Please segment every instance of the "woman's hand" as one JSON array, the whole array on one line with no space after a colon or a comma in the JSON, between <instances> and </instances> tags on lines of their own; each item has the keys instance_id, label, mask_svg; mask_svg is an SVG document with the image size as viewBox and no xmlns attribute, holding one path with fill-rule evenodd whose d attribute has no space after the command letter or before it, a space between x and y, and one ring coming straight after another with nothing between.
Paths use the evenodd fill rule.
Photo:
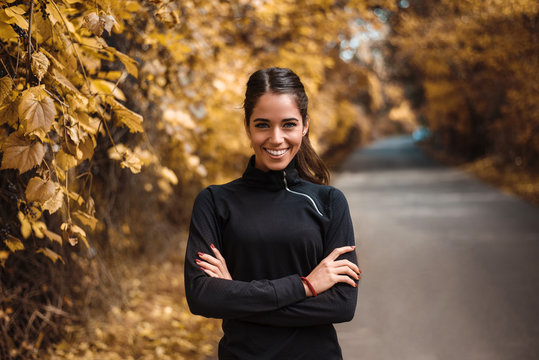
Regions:
<instances>
[{"instance_id":1,"label":"woman's hand","mask_svg":"<svg viewBox=\"0 0 539 360\"><path fill-rule=\"evenodd\" d=\"M346 283L354 287L358 286L353 279L359 280L361 271L358 266L348 260L335 260L341 255L354 250L356 246L346 246L344 247L336 248L325 258L320 262L306 278L315 290L317 294L319 294L327 290L337 283L341 282ZM304 285L307 296L313 296L312 292L304 282Z\"/></svg>"},{"instance_id":2,"label":"woman's hand","mask_svg":"<svg viewBox=\"0 0 539 360\"><path fill-rule=\"evenodd\" d=\"M216 257L200 252L198 254L201 260L197 259L195 261L200 267L203 271L211 277L232 280L232 278L227 268L226 262L218 249L212 244L210 246L215 256Z\"/></svg>"}]
</instances>

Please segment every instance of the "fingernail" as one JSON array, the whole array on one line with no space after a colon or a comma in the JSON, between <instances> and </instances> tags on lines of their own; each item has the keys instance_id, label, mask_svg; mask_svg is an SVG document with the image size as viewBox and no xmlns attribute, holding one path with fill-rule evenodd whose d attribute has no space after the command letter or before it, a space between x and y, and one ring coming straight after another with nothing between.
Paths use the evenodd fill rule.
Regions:
<instances>
[{"instance_id":1,"label":"fingernail","mask_svg":"<svg viewBox=\"0 0 539 360\"><path fill-rule=\"evenodd\" d=\"M206 254L203 254L205 253L200 252L198 252L198 256L201 257Z\"/></svg>"},{"instance_id":2,"label":"fingernail","mask_svg":"<svg viewBox=\"0 0 539 360\"><path fill-rule=\"evenodd\" d=\"M350 247L352 247L352 249L354 249L357 247L355 245Z\"/></svg>"},{"instance_id":3,"label":"fingernail","mask_svg":"<svg viewBox=\"0 0 539 360\"><path fill-rule=\"evenodd\" d=\"M214 244L210 244L210 246L212 249L216 249L215 248Z\"/></svg>"},{"instance_id":4,"label":"fingernail","mask_svg":"<svg viewBox=\"0 0 539 360\"><path fill-rule=\"evenodd\" d=\"M357 284L354 284L354 287L357 287Z\"/></svg>"}]
</instances>

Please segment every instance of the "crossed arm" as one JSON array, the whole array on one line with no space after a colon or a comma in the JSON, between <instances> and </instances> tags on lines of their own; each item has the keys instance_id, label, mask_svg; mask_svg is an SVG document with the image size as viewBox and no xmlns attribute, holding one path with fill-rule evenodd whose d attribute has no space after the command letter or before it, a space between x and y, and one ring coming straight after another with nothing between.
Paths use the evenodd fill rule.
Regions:
<instances>
[{"instance_id":1,"label":"crossed arm","mask_svg":"<svg viewBox=\"0 0 539 360\"><path fill-rule=\"evenodd\" d=\"M256 280L248 282L233 280L228 271L225 260L218 249L220 236L218 223L211 194L207 192L198 197L194 207L186 258L186 294L192 312L203 316L227 319L235 319L273 326L306 326L342 322L351 320L355 310L357 291L356 287L361 271L358 266L353 244L354 240L352 226L347 204L341 192L337 194L339 202L335 204L338 212L334 214L336 220L332 224L327 233L325 246L327 250L325 258L305 277L319 296L314 296L306 281L302 282L297 274L274 280Z\"/></svg>"},{"instance_id":2,"label":"crossed arm","mask_svg":"<svg viewBox=\"0 0 539 360\"><path fill-rule=\"evenodd\" d=\"M327 257L323 259L303 281L305 292L307 297L315 296L311 290L315 290L316 294L321 294L338 283L345 283L357 288L357 283L351 279L359 280L361 271L357 265L346 259L341 260L337 260L341 255L355 250L355 246L345 246L343 247L335 248ZM205 273L214 278L218 278L228 280L233 280L227 268L226 261L217 248L212 243L210 246L215 256L199 252L198 253L200 259L196 259L195 261Z\"/></svg>"}]
</instances>

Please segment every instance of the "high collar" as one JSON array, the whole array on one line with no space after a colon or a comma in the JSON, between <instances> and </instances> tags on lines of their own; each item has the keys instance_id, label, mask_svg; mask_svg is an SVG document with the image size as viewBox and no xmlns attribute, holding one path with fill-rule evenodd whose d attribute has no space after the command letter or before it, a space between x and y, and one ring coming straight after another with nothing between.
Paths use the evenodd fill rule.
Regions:
<instances>
[{"instance_id":1,"label":"high collar","mask_svg":"<svg viewBox=\"0 0 539 360\"><path fill-rule=\"evenodd\" d=\"M286 182L289 187L296 184L301 181L296 166L296 158L294 157L284 170L270 170L266 172L255 167L255 154L250 159L247 167L242 177L247 183L265 188L269 190L280 190L285 188L284 178L286 173Z\"/></svg>"}]
</instances>

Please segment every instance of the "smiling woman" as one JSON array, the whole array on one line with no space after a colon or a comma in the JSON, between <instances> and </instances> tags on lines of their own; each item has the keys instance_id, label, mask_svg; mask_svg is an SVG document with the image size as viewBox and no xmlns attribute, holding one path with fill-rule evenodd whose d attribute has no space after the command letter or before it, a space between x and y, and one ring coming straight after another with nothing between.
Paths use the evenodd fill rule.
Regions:
<instances>
[{"instance_id":1,"label":"smiling woman","mask_svg":"<svg viewBox=\"0 0 539 360\"><path fill-rule=\"evenodd\" d=\"M251 116L253 120L246 124L246 130L255 153L255 167L265 171L272 170L282 170L295 157L302 143L302 138L306 133L308 129L308 118L304 125L295 100L291 95L283 94L266 93L260 97L255 107Z\"/></svg>"},{"instance_id":2,"label":"smiling woman","mask_svg":"<svg viewBox=\"0 0 539 360\"><path fill-rule=\"evenodd\" d=\"M353 230L347 202L342 193L327 184L329 176L326 167L311 147L308 139L309 119L307 112L308 99L298 76L289 69L271 68L254 72L248 81L244 104L245 114L245 128L254 153L242 177L224 185L211 185L199 194L194 204L185 261L185 283L187 300L192 313L222 319L224 335L219 344L219 359L315 359L338 360L342 357L333 323L350 321L354 314L357 295L357 282L360 278L355 251Z\"/></svg>"}]
</instances>

